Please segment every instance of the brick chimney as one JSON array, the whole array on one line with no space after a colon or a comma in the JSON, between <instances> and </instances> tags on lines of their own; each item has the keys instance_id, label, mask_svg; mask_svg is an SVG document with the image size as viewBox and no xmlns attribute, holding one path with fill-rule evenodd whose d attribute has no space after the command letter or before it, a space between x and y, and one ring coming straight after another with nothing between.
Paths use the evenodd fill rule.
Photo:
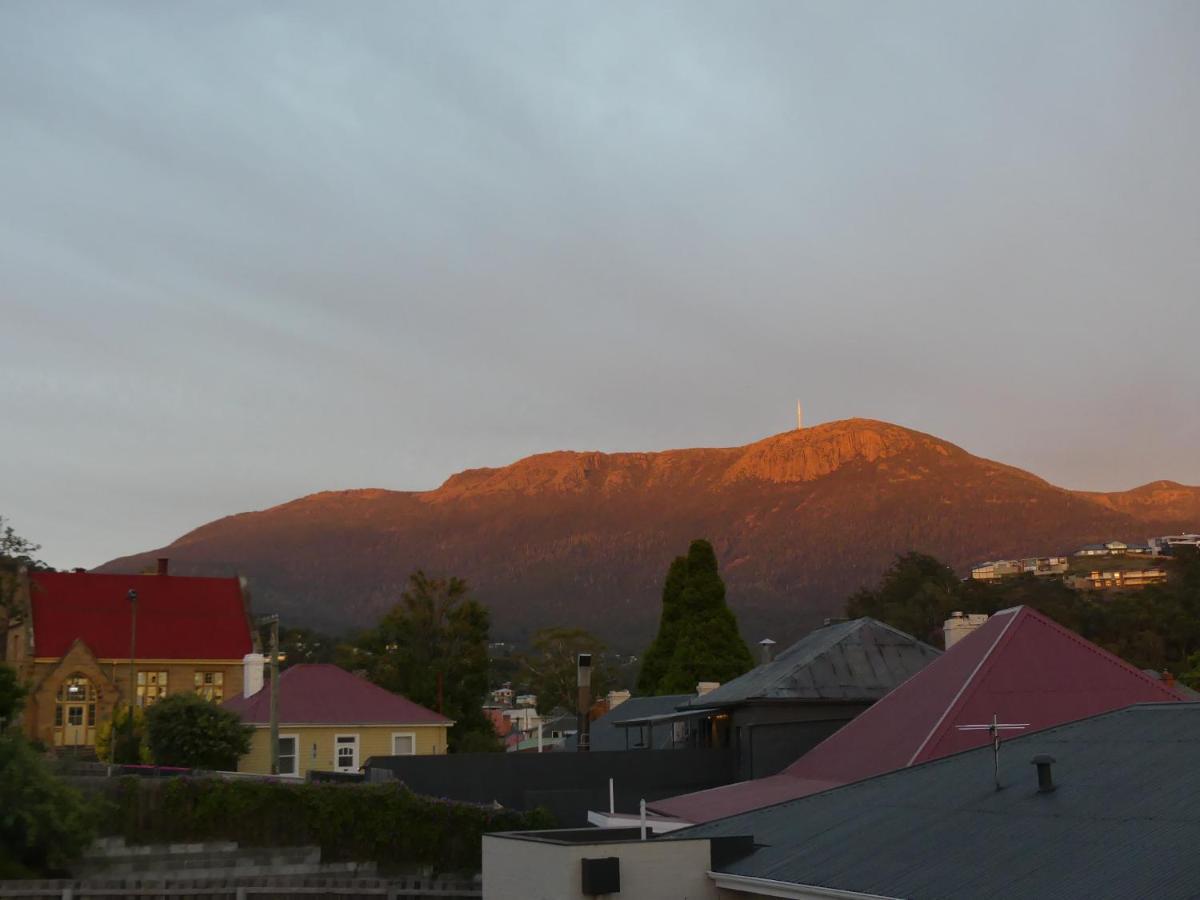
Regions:
<instances>
[{"instance_id":1,"label":"brick chimney","mask_svg":"<svg viewBox=\"0 0 1200 900\"><path fill-rule=\"evenodd\" d=\"M1162 683L1169 689L1174 689L1176 682L1175 676L1168 670L1164 669L1161 674Z\"/></svg>"},{"instance_id":2,"label":"brick chimney","mask_svg":"<svg viewBox=\"0 0 1200 900\"><path fill-rule=\"evenodd\" d=\"M168 576L169 560L167 557L161 557L156 560L157 563L156 574L160 576Z\"/></svg>"}]
</instances>

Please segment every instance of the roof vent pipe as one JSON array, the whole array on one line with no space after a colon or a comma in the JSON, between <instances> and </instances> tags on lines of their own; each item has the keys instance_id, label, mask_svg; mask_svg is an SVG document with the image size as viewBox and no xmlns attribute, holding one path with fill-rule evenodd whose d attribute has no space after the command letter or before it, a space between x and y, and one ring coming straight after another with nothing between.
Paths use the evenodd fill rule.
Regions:
<instances>
[{"instance_id":1,"label":"roof vent pipe","mask_svg":"<svg viewBox=\"0 0 1200 900\"><path fill-rule=\"evenodd\" d=\"M777 642L769 638L764 638L758 642L761 649L761 662L764 664L771 662L773 653L773 648Z\"/></svg>"},{"instance_id":2,"label":"roof vent pipe","mask_svg":"<svg viewBox=\"0 0 1200 900\"><path fill-rule=\"evenodd\" d=\"M1053 792L1057 786L1053 783L1052 770L1052 764L1056 762L1055 758L1046 754L1041 754L1034 757L1030 762L1037 767L1038 787L1038 793L1046 793Z\"/></svg>"}]
</instances>

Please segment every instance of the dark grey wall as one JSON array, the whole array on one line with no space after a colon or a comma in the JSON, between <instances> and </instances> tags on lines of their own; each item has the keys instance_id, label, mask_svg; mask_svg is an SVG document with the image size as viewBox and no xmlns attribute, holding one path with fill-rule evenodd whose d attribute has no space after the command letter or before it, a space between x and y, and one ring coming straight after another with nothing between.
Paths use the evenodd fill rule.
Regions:
<instances>
[{"instance_id":1,"label":"dark grey wall","mask_svg":"<svg viewBox=\"0 0 1200 900\"><path fill-rule=\"evenodd\" d=\"M730 713L733 732L732 742L735 753L735 780L740 781L777 774L867 708L870 704L832 704L824 705L784 703L777 704L763 703L736 708Z\"/></svg>"},{"instance_id":2,"label":"dark grey wall","mask_svg":"<svg viewBox=\"0 0 1200 900\"><path fill-rule=\"evenodd\" d=\"M730 749L657 750L529 753L500 753L375 757L367 762L368 781L394 776L417 793L476 803L499 803L510 808L528 810L542 805L553 813L562 827L586 826L587 811L608 809L608 781L613 778L618 812L637 813L639 799L650 801L729 783L734 779L734 751Z\"/></svg>"}]
</instances>

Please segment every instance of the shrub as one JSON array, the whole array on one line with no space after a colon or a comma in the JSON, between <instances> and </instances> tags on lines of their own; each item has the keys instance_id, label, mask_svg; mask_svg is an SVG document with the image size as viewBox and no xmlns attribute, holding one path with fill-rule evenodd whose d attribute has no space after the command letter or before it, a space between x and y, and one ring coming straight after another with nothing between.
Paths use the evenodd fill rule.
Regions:
<instances>
[{"instance_id":1,"label":"shrub","mask_svg":"<svg viewBox=\"0 0 1200 900\"><path fill-rule=\"evenodd\" d=\"M161 781L125 778L117 795L118 814L110 819L110 827L131 843L228 840L247 846L273 846L320 845L323 861L375 861L384 869L427 867L439 872L478 872L481 864L481 837L486 832L553 827L553 819L543 810L525 813L452 802L418 795L399 784L292 784L212 778L180 778Z\"/></svg>"},{"instance_id":2,"label":"shrub","mask_svg":"<svg viewBox=\"0 0 1200 900\"><path fill-rule=\"evenodd\" d=\"M167 696L149 708L146 714L146 736L151 758L155 764L215 770L235 770L239 757L249 752L253 729L242 724L238 716L197 695L185 693Z\"/></svg>"}]
</instances>

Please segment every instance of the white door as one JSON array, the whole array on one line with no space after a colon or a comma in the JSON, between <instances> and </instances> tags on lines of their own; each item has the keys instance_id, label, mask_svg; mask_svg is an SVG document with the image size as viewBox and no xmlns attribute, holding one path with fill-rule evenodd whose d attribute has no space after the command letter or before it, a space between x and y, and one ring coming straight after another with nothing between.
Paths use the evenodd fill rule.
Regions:
<instances>
[{"instance_id":1,"label":"white door","mask_svg":"<svg viewBox=\"0 0 1200 900\"><path fill-rule=\"evenodd\" d=\"M335 740L335 771L342 772L357 772L359 768L359 736L355 735L336 735Z\"/></svg>"}]
</instances>

